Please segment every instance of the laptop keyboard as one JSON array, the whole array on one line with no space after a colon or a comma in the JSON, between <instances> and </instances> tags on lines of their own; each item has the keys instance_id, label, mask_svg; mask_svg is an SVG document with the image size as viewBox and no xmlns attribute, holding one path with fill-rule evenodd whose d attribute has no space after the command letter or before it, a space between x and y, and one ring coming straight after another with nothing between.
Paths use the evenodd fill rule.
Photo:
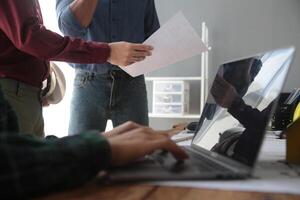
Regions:
<instances>
[{"instance_id":1,"label":"laptop keyboard","mask_svg":"<svg viewBox=\"0 0 300 200\"><path fill-rule=\"evenodd\" d=\"M198 171L205 172L227 171L229 170L211 161L203 156L194 153L186 149L187 154L188 152L189 158L186 160L176 160L169 152L165 151L158 151L148 156L148 158L152 160L158 164L163 168L171 172L177 173L188 169L189 168L197 168Z\"/></svg>"},{"instance_id":2,"label":"laptop keyboard","mask_svg":"<svg viewBox=\"0 0 300 200\"><path fill-rule=\"evenodd\" d=\"M202 171L204 170L211 171L228 171L228 169L220 165L215 163L204 156L202 156L199 154L194 153L191 151L187 149L186 148L186 152L188 152L189 156L189 158L192 162L193 163Z\"/></svg>"},{"instance_id":3,"label":"laptop keyboard","mask_svg":"<svg viewBox=\"0 0 300 200\"><path fill-rule=\"evenodd\" d=\"M158 164L163 168L169 171L174 172L179 172L183 170L184 170L185 167L184 162L186 161L180 160L176 160L171 154L166 151L158 151L148 156L148 158L149 158L154 161L154 162Z\"/></svg>"}]
</instances>

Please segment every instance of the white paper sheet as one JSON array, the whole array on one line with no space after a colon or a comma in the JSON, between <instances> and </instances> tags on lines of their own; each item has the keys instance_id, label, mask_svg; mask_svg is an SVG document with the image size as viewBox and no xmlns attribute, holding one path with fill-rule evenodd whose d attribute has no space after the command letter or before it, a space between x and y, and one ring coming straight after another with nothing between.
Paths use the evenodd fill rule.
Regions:
<instances>
[{"instance_id":1,"label":"white paper sheet","mask_svg":"<svg viewBox=\"0 0 300 200\"><path fill-rule=\"evenodd\" d=\"M174 16L167 22L158 30L143 43L153 46L152 56L148 57L143 61L136 63L126 67L122 67L122 69L132 76L135 77L139 75L147 73L167 66L186 59L199 54L208 50L202 40L184 16L181 11Z\"/></svg>"}]
</instances>

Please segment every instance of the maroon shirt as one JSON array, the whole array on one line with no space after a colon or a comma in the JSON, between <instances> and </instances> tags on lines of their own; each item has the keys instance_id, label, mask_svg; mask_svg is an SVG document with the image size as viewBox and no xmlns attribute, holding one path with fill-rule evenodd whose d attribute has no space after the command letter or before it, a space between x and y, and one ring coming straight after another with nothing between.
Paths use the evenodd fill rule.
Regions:
<instances>
[{"instance_id":1,"label":"maroon shirt","mask_svg":"<svg viewBox=\"0 0 300 200\"><path fill-rule=\"evenodd\" d=\"M80 39L73 39L69 37L63 37L55 33L48 30L43 26L43 22L38 0L0 0L0 78L9 78L17 80L37 87L41 86L43 80L47 77L49 68L49 60L72 62L73 63L105 63L110 53L109 44L96 42L86 42Z\"/></svg>"}]
</instances>

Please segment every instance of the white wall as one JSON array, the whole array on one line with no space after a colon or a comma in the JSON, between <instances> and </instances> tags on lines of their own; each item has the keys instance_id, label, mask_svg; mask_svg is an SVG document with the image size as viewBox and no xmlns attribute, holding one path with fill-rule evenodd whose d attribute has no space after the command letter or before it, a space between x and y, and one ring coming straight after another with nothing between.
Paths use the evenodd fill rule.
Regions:
<instances>
[{"instance_id":1,"label":"white wall","mask_svg":"<svg viewBox=\"0 0 300 200\"><path fill-rule=\"evenodd\" d=\"M295 87L300 87L300 0L184 0L156 0L156 5L162 24L175 13L181 9L198 32L201 33L200 26L202 21L206 21L210 31L210 38L212 49L210 56L210 82L219 64L237 58L246 56L276 48L293 45L297 48L294 62L285 87L285 92ZM165 71L153 73L156 76L170 74L175 74L171 69L176 69L176 74L185 73L187 69L195 70L193 63L197 64L196 57L187 61L179 63L173 67L167 68ZM173 124L175 120L165 120L151 119L151 125L160 128L167 128ZM182 68L183 64L186 67Z\"/></svg>"},{"instance_id":2,"label":"white wall","mask_svg":"<svg viewBox=\"0 0 300 200\"><path fill-rule=\"evenodd\" d=\"M55 135L59 137L62 137L67 135L68 126L69 122L69 105L71 97L73 80L74 75L74 71L69 65L65 63L59 62L58 65L65 75L66 81L67 90L64 99L60 103L55 105L51 105L43 109L43 113L45 125L45 135ZM59 28L58 30L55 8L55 0L39 0L44 20L44 23L47 28L60 34Z\"/></svg>"},{"instance_id":3,"label":"white wall","mask_svg":"<svg viewBox=\"0 0 300 200\"><path fill-rule=\"evenodd\" d=\"M300 87L300 1L298 0L207 0L156 0L156 4L159 16L161 20L162 24L176 12L182 10L186 16L199 33L201 33L200 27L202 21L206 21L209 27L210 33L210 39L213 48L211 52L210 75L212 76L219 64L231 59L245 56L268 50L285 46L293 45L298 49L292 69L288 79L286 90L292 87Z\"/></svg>"}]
</instances>

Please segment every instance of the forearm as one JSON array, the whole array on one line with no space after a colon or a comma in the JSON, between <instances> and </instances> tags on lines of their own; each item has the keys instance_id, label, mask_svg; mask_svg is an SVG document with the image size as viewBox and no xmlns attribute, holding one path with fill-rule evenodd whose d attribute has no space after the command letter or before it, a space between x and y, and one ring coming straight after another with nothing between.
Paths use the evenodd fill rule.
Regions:
<instances>
[{"instance_id":1,"label":"forearm","mask_svg":"<svg viewBox=\"0 0 300 200\"><path fill-rule=\"evenodd\" d=\"M144 27L145 33L145 40L149 37L160 27L160 23L158 17L155 6L155 4L154 0L149 0L147 5L146 7L147 11L145 17L145 29Z\"/></svg>"},{"instance_id":2,"label":"forearm","mask_svg":"<svg viewBox=\"0 0 300 200\"><path fill-rule=\"evenodd\" d=\"M262 112L255 108L253 108L245 103L242 98L238 97L239 98L236 98L234 102L228 110L228 112L242 124L245 128L249 128L251 129L254 127L258 128L256 129L261 129L265 124L264 116L262 113Z\"/></svg>"},{"instance_id":3,"label":"forearm","mask_svg":"<svg viewBox=\"0 0 300 200\"><path fill-rule=\"evenodd\" d=\"M32 195L43 194L80 185L94 177L99 171L107 168L110 161L110 147L107 141L101 135L96 132L83 133L85 134L60 139L40 140L33 137L22 135L3 135L0 142L1 162L2 170L0 174L0 185L3 191L9 191L9 193L5 193L0 196L4 197L11 197L11 199L18 197L31 197Z\"/></svg>"},{"instance_id":4,"label":"forearm","mask_svg":"<svg viewBox=\"0 0 300 200\"><path fill-rule=\"evenodd\" d=\"M75 0L70 4L70 8L72 12L77 19L81 26L85 27L85 28L89 26L93 18L98 2L98 0Z\"/></svg>"},{"instance_id":5,"label":"forearm","mask_svg":"<svg viewBox=\"0 0 300 200\"><path fill-rule=\"evenodd\" d=\"M16 1L1 1L0 6L0 28L11 41L17 49L43 60L50 60L63 61L77 63L102 63L106 62L110 54L110 50L107 44L94 42L88 42L78 39L72 39L69 37L63 37L53 32L46 29L43 25L37 13L33 11L32 6L28 1L14 0Z\"/></svg>"}]
</instances>

